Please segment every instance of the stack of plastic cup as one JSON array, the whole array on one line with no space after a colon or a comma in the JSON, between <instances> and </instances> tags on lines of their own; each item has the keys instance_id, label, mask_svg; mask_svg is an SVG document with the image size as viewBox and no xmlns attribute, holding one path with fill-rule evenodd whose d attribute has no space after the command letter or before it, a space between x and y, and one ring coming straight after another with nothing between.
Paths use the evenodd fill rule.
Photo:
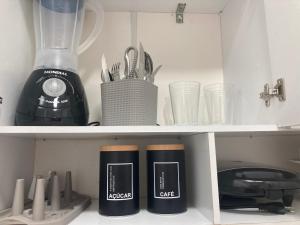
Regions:
<instances>
[{"instance_id":1,"label":"stack of plastic cup","mask_svg":"<svg viewBox=\"0 0 300 225\"><path fill-rule=\"evenodd\" d=\"M173 115L174 119L175 125L198 125L199 100L201 84L199 82L189 81L179 81L170 84L169 87L171 99Z\"/></svg>"},{"instance_id":2,"label":"stack of plastic cup","mask_svg":"<svg viewBox=\"0 0 300 225\"><path fill-rule=\"evenodd\" d=\"M239 113L236 106L240 103L239 102L240 95L234 84L215 83L217 84L212 84L204 86L204 93L206 105L208 116L208 120L209 124L214 124L212 125L221 124L238 124Z\"/></svg>"}]
</instances>

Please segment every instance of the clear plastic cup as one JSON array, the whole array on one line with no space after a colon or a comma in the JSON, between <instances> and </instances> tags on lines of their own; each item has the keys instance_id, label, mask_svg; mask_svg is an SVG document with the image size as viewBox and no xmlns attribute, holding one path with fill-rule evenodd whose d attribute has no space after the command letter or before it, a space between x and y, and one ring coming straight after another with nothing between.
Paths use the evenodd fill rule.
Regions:
<instances>
[{"instance_id":1,"label":"clear plastic cup","mask_svg":"<svg viewBox=\"0 0 300 225\"><path fill-rule=\"evenodd\" d=\"M239 118L239 111L237 107L239 104L240 94L236 87L232 84L216 83L217 84L212 84L204 86L204 93L206 104L208 115L209 124L238 124Z\"/></svg>"},{"instance_id":2,"label":"clear plastic cup","mask_svg":"<svg viewBox=\"0 0 300 225\"><path fill-rule=\"evenodd\" d=\"M205 98L202 92L200 95L199 112L199 116L198 121L199 119L199 125L208 125L210 124L209 120L208 115L206 104Z\"/></svg>"},{"instance_id":3,"label":"clear plastic cup","mask_svg":"<svg viewBox=\"0 0 300 225\"><path fill-rule=\"evenodd\" d=\"M170 92L172 109L174 120L175 125L198 125L199 100L201 84L199 82L189 81L179 81L169 84L169 90Z\"/></svg>"}]
</instances>

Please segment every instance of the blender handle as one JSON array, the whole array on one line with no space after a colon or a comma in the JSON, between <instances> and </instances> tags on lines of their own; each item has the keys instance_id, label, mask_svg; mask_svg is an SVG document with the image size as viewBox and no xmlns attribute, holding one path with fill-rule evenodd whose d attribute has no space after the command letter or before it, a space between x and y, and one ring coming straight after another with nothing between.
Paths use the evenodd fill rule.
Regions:
<instances>
[{"instance_id":1,"label":"blender handle","mask_svg":"<svg viewBox=\"0 0 300 225\"><path fill-rule=\"evenodd\" d=\"M86 9L88 9L94 11L95 15L96 15L95 24L93 29L89 36L86 39L78 48L77 52L79 55L83 53L85 51L94 43L101 31L103 26L104 16L104 12L99 0L87 0L86 3Z\"/></svg>"}]
</instances>

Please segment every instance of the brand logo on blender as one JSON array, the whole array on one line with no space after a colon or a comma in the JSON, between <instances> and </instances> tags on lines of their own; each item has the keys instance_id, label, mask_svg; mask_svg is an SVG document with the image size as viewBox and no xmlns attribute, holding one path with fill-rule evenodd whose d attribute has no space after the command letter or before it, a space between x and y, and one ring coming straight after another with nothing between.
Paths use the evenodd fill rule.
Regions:
<instances>
[{"instance_id":1,"label":"brand logo on blender","mask_svg":"<svg viewBox=\"0 0 300 225\"><path fill-rule=\"evenodd\" d=\"M122 199L131 199L132 197L132 193L117 193L113 194L109 194L108 196L108 199L115 199L113 200Z\"/></svg>"},{"instance_id":2,"label":"brand logo on blender","mask_svg":"<svg viewBox=\"0 0 300 225\"><path fill-rule=\"evenodd\" d=\"M44 74L53 74L67 76L67 73L66 72L51 70L48 70L44 71Z\"/></svg>"}]
</instances>

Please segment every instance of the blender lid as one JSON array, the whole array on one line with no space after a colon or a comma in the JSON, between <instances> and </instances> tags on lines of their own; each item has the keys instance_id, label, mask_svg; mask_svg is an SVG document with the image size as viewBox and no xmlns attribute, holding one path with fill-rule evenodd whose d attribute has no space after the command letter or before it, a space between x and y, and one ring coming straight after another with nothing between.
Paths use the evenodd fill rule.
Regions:
<instances>
[{"instance_id":1,"label":"blender lid","mask_svg":"<svg viewBox=\"0 0 300 225\"><path fill-rule=\"evenodd\" d=\"M40 1L43 6L48 9L59 13L74 13L82 8L84 3L84 0L38 0L36 1Z\"/></svg>"}]
</instances>

